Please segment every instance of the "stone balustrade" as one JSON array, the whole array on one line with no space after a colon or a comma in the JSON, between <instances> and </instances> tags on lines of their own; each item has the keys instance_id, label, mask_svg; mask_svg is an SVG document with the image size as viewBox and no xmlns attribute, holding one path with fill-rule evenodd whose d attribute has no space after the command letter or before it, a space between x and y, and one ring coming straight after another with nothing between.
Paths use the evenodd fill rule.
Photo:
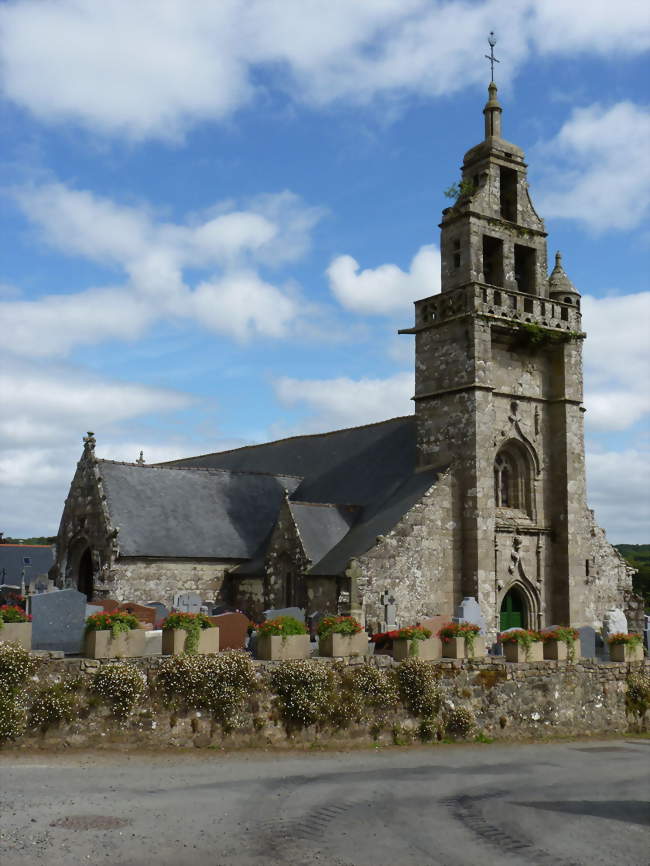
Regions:
<instances>
[{"instance_id":1,"label":"stone balustrade","mask_svg":"<svg viewBox=\"0 0 650 866\"><path fill-rule=\"evenodd\" d=\"M567 331L581 331L581 316L579 308L571 304L480 283L471 283L458 289L437 294L416 303L416 329L445 321L455 317L470 314L478 314L520 323L527 323Z\"/></svg>"}]
</instances>

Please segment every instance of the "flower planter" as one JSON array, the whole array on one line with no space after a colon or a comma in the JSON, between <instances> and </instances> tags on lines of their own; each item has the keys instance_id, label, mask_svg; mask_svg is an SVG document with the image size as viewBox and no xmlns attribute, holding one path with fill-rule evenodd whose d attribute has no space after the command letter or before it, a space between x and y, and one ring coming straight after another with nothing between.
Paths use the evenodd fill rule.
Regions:
<instances>
[{"instance_id":1,"label":"flower planter","mask_svg":"<svg viewBox=\"0 0 650 866\"><path fill-rule=\"evenodd\" d=\"M188 633L183 629L162 629L162 655L177 655L183 653L185 649L186 638ZM219 627L211 627L213 628L201 629L200 633L198 646L196 652L198 654L213 654L219 652Z\"/></svg>"},{"instance_id":2,"label":"flower planter","mask_svg":"<svg viewBox=\"0 0 650 866\"><path fill-rule=\"evenodd\" d=\"M310 639L308 634L283 636L279 635L258 635L256 646L256 658L262 660L278 660L301 659L309 657L310 653Z\"/></svg>"},{"instance_id":3,"label":"flower planter","mask_svg":"<svg viewBox=\"0 0 650 866\"><path fill-rule=\"evenodd\" d=\"M613 644L609 646L610 654L610 660L616 662L634 662L643 660L643 649L642 645L631 646L627 644Z\"/></svg>"},{"instance_id":4,"label":"flower planter","mask_svg":"<svg viewBox=\"0 0 650 866\"><path fill-rule=\"evenodd\" d=\"M545 641L543 645L543 657L545 660L566 661L569 657L569 648L565 641ZM573 660L579 659L579 645L577 641L574 645L574 651Z\"/></svg>"},{"instance_id":5,"label":"flower planter","mask_svg":"<svg viewBox=\"0 0 650 866\"><path fill-rule=\"evenodd\" d=\"M475 639L473 652L470 656L466 650L466 643L464 637L454 637L442 642L442 657L454 659L475 658L484 656L486 652L485 645L485 639L477 636Z\"/></svg>"},{"instance_id":6,"label":"flower planter","mask_svg":"<svg viewBox=\"0 0 650 866\"><path fill-rule=\"evenodd\" d=\"M19 644L25 649L30 650L32 643L32 622L15 623L4 623L0 631L0 642L14 642Z\"/></svg>"},{"instance_id":7,"label":"flower planter","mask_svg":"<svg viewBox=\"0 0 650 866\"><path fill-rule=\"evenodd\" d=\"M140 629L133 629L126 632L122 632L113 638L110 630L95 630L87 632L85 639L85 656L89 658L100 659L139 657L144 656L145 646L145 631Z\"/></svg>"},{"instance_id":8,"label":"flower planter","mask_svg":"<svg viewBox=\"0 0 650 866\"><path fill-rule=\"evenodd\" d=\"M432 637L423 640L393 639L393 658L398 661L412 657L416 657L425 660L434 660L442 658L442 643L440 639L436 637Z\"/></svg>"},{"instance_id":9,"label":"flower planter","mask_svg":"<svg viewBox=\"0 0 650 866\"><path fill-rule=\"evenodd\" d=\"M319 655L329 657L342 657L363 655L367 654L368 646L368 638L366 633L363 631L354 635L347 635L334 633L326 636L319 639Z\"/></svg>"},{"instance_id":10,"label":"flower planter","mask_svg":"<svg viewBox=\"0 0 650 866\"><path fill-rule=\"evenodd\" d=\"M526 654L526 650L524 646L514 641L503 642L504 653L506 661L519 663L543 661L544 657L544 644L540 641L532 642L529 648L528 657Z\"/></svg>"}]
</instances>

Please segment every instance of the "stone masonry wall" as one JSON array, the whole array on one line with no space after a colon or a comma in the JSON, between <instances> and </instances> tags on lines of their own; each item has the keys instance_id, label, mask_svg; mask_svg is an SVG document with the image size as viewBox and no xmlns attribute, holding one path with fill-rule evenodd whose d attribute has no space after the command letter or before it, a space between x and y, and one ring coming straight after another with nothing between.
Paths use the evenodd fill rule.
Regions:
<instances>
[{"instance_id":1,"label":"stone masonry wall","mask_svg":"<svg viewBox=\"0 0 650 866\"><path fill-rule=\"evenodd\" d=\"M489 660L429 662L435 670L442 698L439 716L442 722L454 709L465 708L476 719L472 734L502 740L622 734L645 727L643 719L626 714L626 679L629 674L650 673L649 663L603 664L584 659L576 663L554 662L516 664ZM69 723L42 733L32 732L4 748L119 747L191 747L234 748L243 746L283 748L316 742L349 748L352 743L372 743L373 736L367 727L353 724L341 730L312 727L300 731L286 732L275 708L267 677L275 662L254 662L258 687L249 697L238 726L228 735L203 711L181 713L168 710L153 698L145 697L125 723L114 720L106 706L94 699ZM42 660L30 688L74 680L77 694L84 695L98 666L115 662L68 658ZM417 742L420 721L402 708L395 711L374 738L381 744ZM161 657L128 660L154 686ZM389 670L397 665L388 655L342 660L350 666L370 665ZM312 659L312 664L331 665L334 659Z\"/></svg>"},{"instance_id":2,"label":"stone masonry wall","mask_svg":"<svg viewBox=\"0 0 650 866\"><path fill-rule=\"evenodd\" d=\"M171 604L175 592L198 592L205 601L226 601L223 596L224 577L226 569L232 566L232 562L207 562L199 560L152 560L121 558L111 568L110 579L111 597L123 601L133 601L143 603L150 601L160 601L167 605Z\"/></svg>"}]
</instances>

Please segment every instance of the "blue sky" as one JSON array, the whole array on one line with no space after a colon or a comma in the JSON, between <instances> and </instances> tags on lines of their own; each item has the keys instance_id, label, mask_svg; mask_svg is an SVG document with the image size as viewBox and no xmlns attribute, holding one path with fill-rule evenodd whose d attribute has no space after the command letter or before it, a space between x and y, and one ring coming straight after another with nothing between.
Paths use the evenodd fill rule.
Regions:
<instances>
[{"instance_id":1,"label":"blue sky","mask_svg":"<svg viewBox=\"0 0 650 866\"><path fill-rule=\"evenodd\" d=\"M486 34L494 28L505 137L526 150L533 199L549 231L549 253L562 249L565 267L584 299L589 501L612 541L649 542L648 389L650 137L648 98L650 25L645 2L617 2L434 2L430 0L224 0L218 4L207 0L19 0L0 4L0 191L0 312L5 338L0 369L4 410L0 419L0 530L16 536L55 532L86 429L96 431L99 456L134 461L141 448L150 462L288 435L354 425L412 412L412 338L395 334L412 323L412 301L439 290L438 225L447 187L456 180L463 153L482 138L488 69Z\"/></svg>"}]
</instances>

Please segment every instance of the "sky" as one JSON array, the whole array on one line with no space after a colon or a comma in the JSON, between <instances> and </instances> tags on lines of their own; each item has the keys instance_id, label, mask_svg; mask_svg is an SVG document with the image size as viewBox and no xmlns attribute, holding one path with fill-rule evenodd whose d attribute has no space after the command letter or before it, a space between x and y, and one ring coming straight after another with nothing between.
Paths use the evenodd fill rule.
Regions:
<instances>
[{"instance_id":1,"label":"sky","mask_svg":"<svg viewBox=\"0 0 650 866\"><path fill-rule=\"evenodd\" d=\"M481 140L489 74L487 34L494 30L504 137L526 150L532 199L549 232L549 259L560 248L565 269L583 296L587 471L590 504L612 542L650 543L649 345L650 151L649 69L650 17L645 0L464 0L34 0L0 1L0 320L4 337L0 363L0 531L15 537L55 534L86 430L95 431L99 457L154 462L293 435L358 425L413 412L413 337L395 333L413 323L412 301L440 291L438 226L447 188L458 179L463 154Z\"/></svg>"}]
</instances>

